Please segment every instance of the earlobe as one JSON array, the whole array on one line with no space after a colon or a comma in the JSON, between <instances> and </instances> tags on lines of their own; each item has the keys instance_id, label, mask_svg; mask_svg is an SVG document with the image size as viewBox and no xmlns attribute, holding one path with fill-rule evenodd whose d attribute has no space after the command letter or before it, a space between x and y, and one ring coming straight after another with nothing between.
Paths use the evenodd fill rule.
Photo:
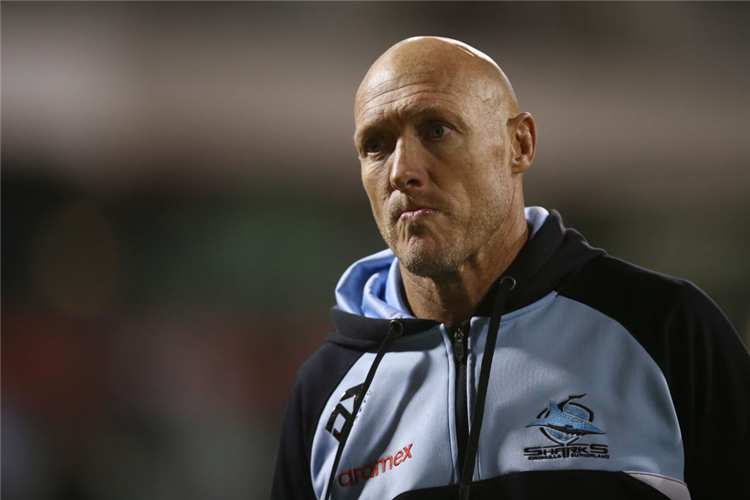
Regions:
<instances>
[{"instance_id":1,"label":"earlobe","mask_svg":"<svg viewBox=\"0 0 750 500\"><path fill-rule=\"evenodd\" d=\"M512 170L514 174L522 173L531 166L535 154L536 146L536 128L535 123L531 114L524 112L515 117L510 120L512 135L512 141L514 157L512 163Z\"/></svg>"}]
</instances>

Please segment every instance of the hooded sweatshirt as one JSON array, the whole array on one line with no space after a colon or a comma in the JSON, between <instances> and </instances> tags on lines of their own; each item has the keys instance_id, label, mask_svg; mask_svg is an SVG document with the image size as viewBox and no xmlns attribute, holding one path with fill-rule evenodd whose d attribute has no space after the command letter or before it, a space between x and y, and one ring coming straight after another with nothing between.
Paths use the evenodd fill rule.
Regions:
<instances>
[{"instance_id":1,"label":"hooded sweatshirt","mask_svg":"<svg viewBox=\"0 0 750 500\"><path fill-rule=\"evenodd\" d=\"M398 260L389 249L358 261L345 272L336 289L337 304L330 313L335 327L324 345L299 370L285 414L273 486L272 499L497 499L687 499L730 498L732 491L749 491L739 454L750 444L750 358L728 320L711 300L693 284L640 268L591 247L578 232L564 227L559 213L532 206L525 210L531 236L469 321L457 326L413 317L404 298Z\"/></svg>"}]
</instances>

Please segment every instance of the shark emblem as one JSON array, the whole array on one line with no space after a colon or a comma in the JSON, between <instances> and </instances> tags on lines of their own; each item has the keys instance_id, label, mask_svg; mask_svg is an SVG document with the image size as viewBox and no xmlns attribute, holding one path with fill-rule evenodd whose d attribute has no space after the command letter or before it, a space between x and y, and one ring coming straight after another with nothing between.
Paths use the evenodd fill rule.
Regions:
<instances>
[{"instance_id":1,"label":"shark emblem","mask_svg":"<svg viewBox=\"0 0 750 500\"><path fill-rule=\"evenodd\" d=\"M560 444L569 444L588 434L604 434L604 432L592 424L593 418L593 412L579 403L571 403L572 399L581 399L584 395L571 396L565 401L559 404L549 400L548 409L537 416L538 420L526 425L526 427L539 426L545 436Z\"/></svg>"}]
</instances>

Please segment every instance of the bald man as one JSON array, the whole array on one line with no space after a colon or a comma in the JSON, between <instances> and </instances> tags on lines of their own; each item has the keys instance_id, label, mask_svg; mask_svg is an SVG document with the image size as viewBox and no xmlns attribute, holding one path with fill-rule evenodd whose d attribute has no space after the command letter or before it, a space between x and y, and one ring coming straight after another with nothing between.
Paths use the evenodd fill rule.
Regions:
<instances>
[{"instance_id":1,"label":"bald man","mask_svg":"<svg viewBox=\"0 0 750 500\"><path fill-rule=\"evenodd\" d=\"M389 248L354 263L339 280L332 316L335 327L324 346L300 368L285 415L272 493L274 499L467 499L471 498L534 499L677 499L728 498L744 480L737 443L747 444L750 421L750 359L728 320L695 285L630 265L588 245L580 234L563 226L559 213L524 205L522 178L534 159L537 130L532 115L520 111L511 83L492 59L464 43L444 38L418 36L391 46L370 68L356 94L354 114L362 179L378 227Z\"/></svg>"}]
</instances>

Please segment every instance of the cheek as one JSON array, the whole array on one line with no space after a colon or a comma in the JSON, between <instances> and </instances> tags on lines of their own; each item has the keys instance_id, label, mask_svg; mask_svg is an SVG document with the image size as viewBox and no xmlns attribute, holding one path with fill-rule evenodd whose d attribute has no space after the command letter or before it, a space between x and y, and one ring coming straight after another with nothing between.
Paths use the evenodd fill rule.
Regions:
<instances>
[{"instance_id":1,"label":"cheek","mask_svg":"<svg viewBox=\"0 0 750 500\"><path fill-rule=\"evenodd\" d=\"M371 164L361 166L361 177L363 185L368 195L372 197L373 194L378 193L383 197L383 194L388 192L390 184L389 182L388 169L386 165L376 164L369 163Z\"/></svg>"},{"instance_id":2,"label":"cheek","mask_svg":"<svg viewBox=\"0 0 750 500\"><path fill-rule=\"evenodd\" d=\"M362 183L370 202L373 213L377 218L383 210L383 205L387 198L387 190L379 179L364 169L362 171Z\"/></svg>"}]
</instances>

